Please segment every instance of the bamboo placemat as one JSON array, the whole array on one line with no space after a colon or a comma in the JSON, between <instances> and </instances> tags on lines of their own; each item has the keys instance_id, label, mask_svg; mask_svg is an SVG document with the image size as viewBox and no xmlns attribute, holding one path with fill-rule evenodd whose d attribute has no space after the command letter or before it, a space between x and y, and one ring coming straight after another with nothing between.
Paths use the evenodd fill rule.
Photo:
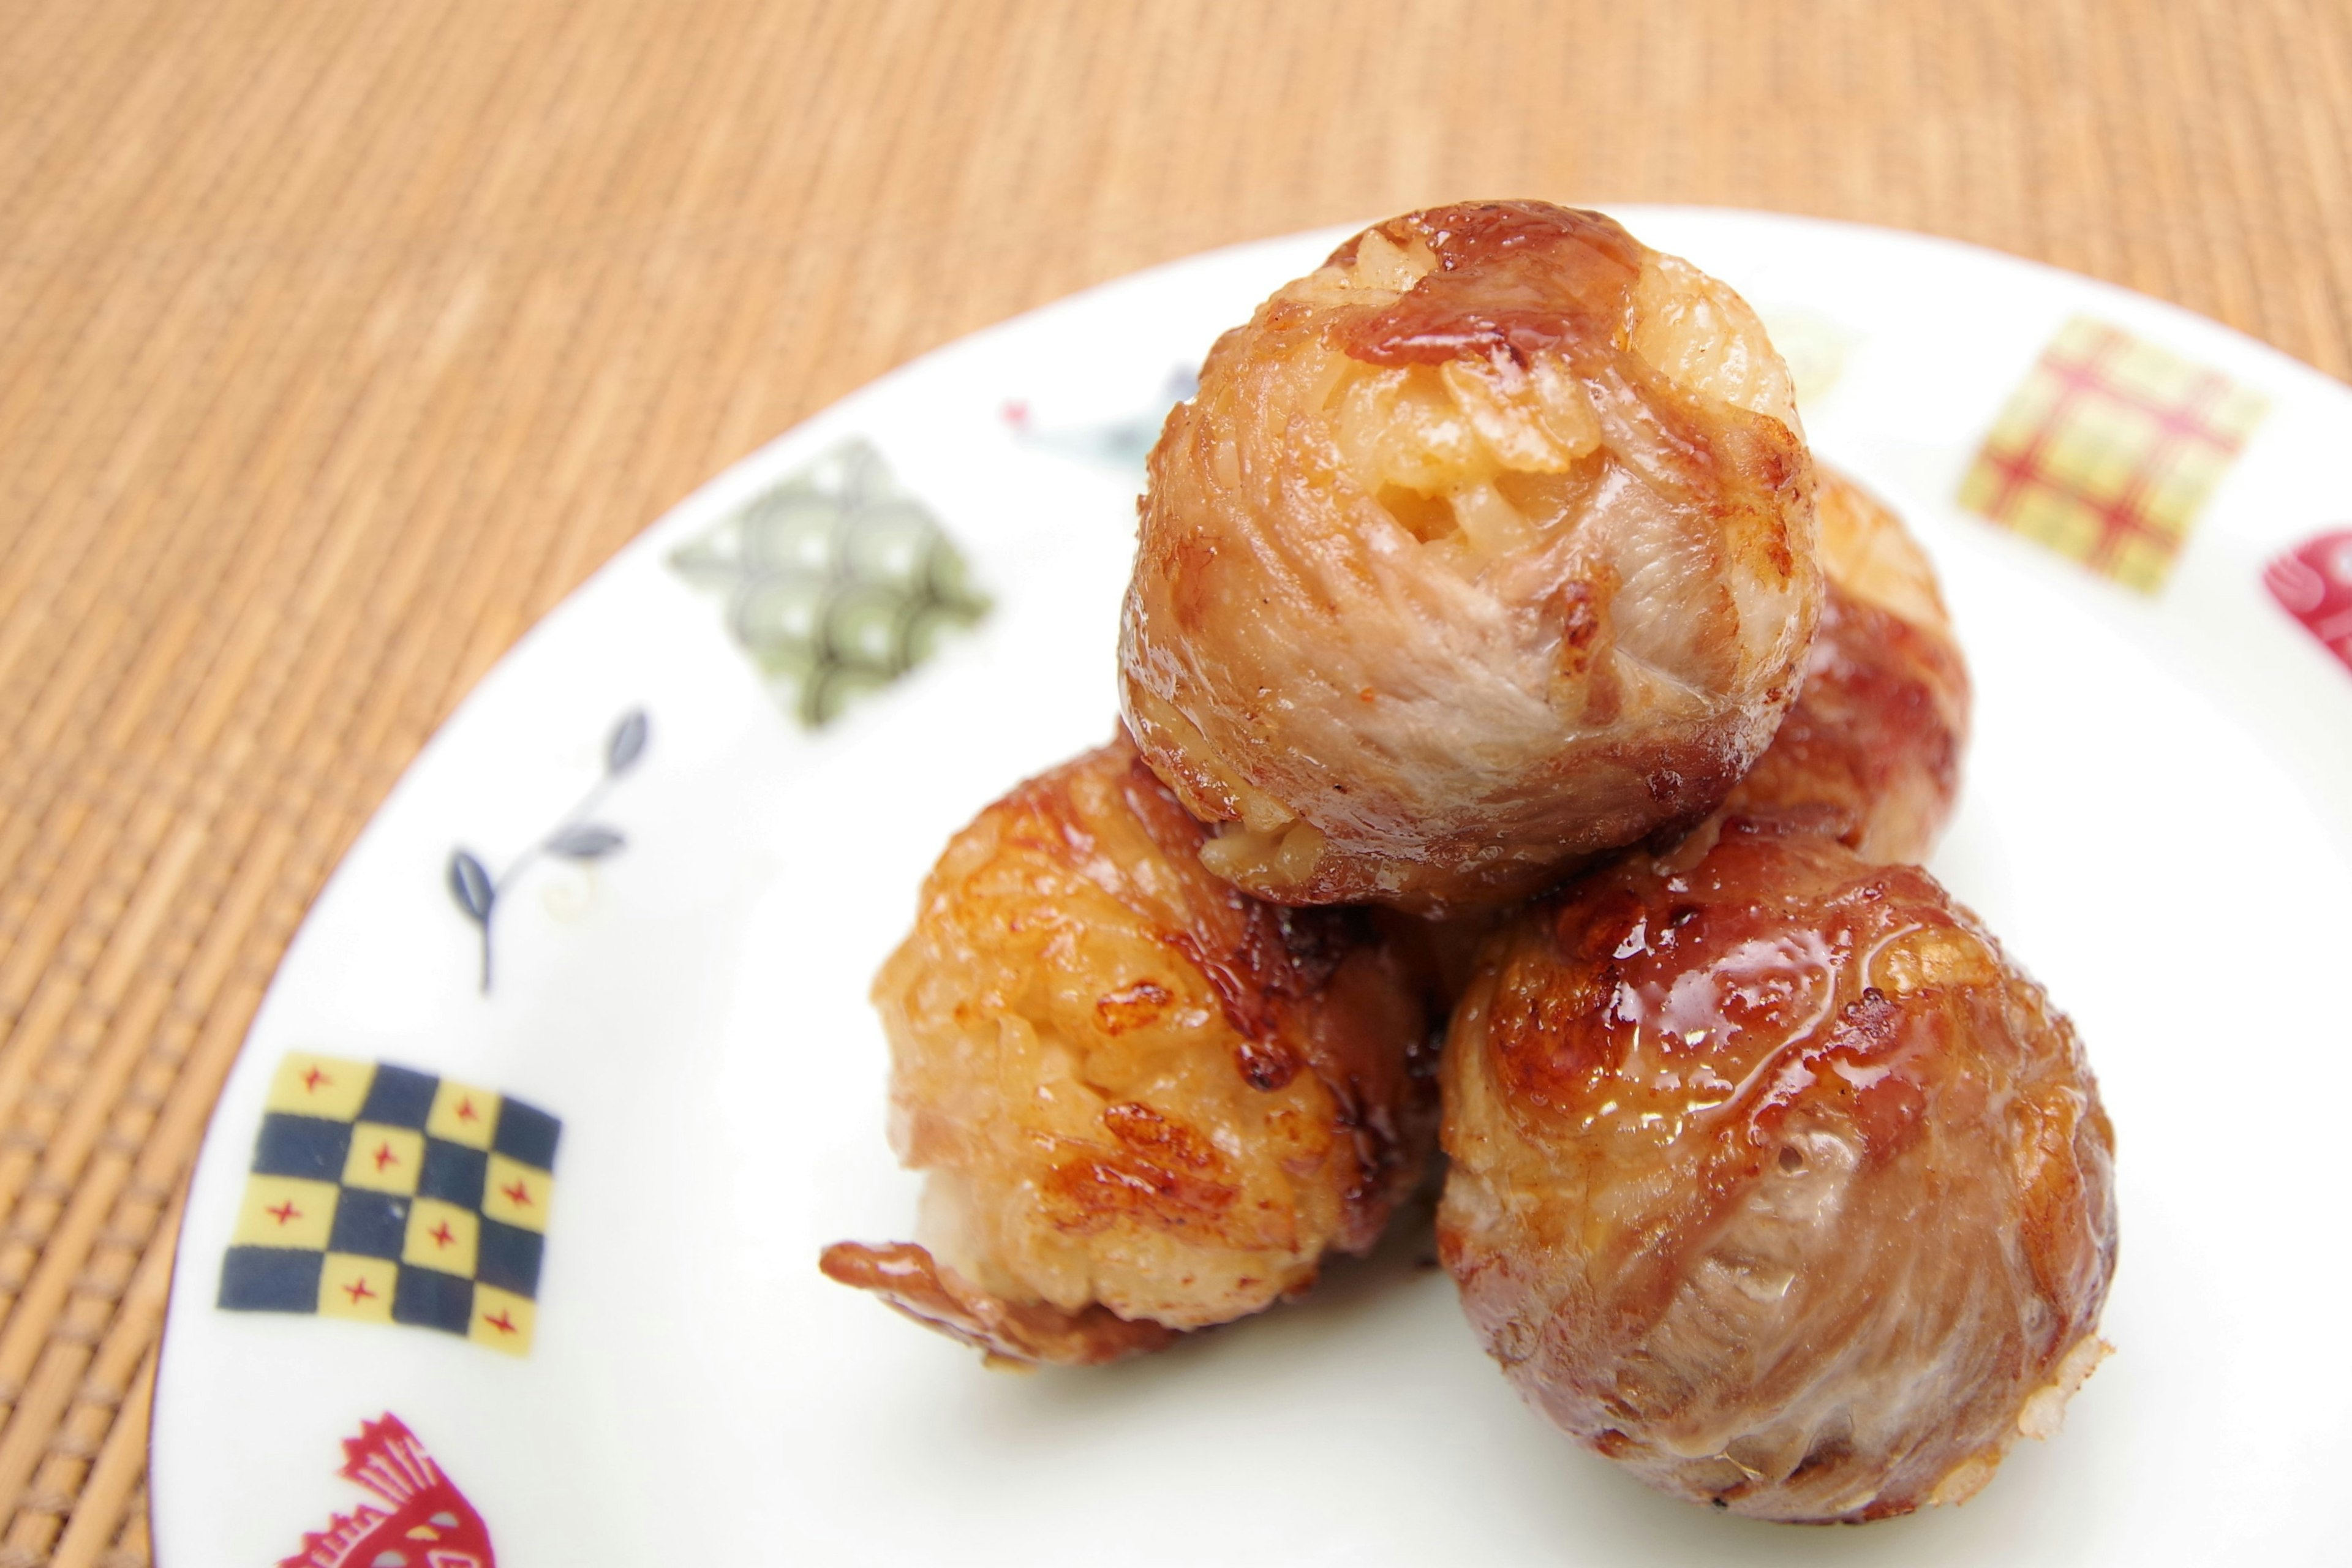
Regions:
<instances>
[{"instance_id":1,"label":"bamboo placemat","mask_svg":"<svg viewBox=\"0 0 2352 1568\"><path fill-rule=\"evenodd\" d=\"M918 351L1092 282L1208 247L1473 195L1722 203L1822 214L1955 235L2120 281L2221 318L2341 375L2352 362L2352 12L2328 4L1830 3L1088 3L679 0L0 0L0 1565L147 1563L144 1436L177 1205L212 1101L282 949L334 862L429 732L512 639L671 500L753 445Z\"/></svg>"}]
</instances>

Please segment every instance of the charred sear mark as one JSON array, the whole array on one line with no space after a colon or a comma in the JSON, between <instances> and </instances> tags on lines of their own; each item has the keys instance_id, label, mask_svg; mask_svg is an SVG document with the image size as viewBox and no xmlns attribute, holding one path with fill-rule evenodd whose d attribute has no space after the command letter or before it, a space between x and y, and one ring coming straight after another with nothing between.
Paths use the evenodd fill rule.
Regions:
<instances>
[{"instance_id":1,"label":"charred sear mark","mask_svg":"<svg viewBox=\"0 0 2352 1568\"><path fill-rule=\"evenodd\" d=\"M1296 1076L1299 1064L1290 1050L1278 1040L1260 1041L1244 1039L1235 1051L1236 1064L1244 1079L1255 1089L1271 1092L1286 1088Z\"/></svg>"},{"instance_id":2,"label":"charred sear mark","mask_svg":"<svg viewBox=\"0 0 2352 1568\"><path fill-rule=\"evenodd\" d=\"M1174 998L1170 990L1154 980L1144 978L1098 998L1095 1005L1096 1021L1104 1033L1115 1037L1158 1023Z\"/></svg>"},{"instance_id":3,"label":"charred sear mark","mask_svg":"<svg viewBox=\"0 0 2352 1568\"><path fill-rule=\"evenodd\" d=\"M1052 1164L1045 1184L1048 1212L1058 1229L1078 1235L1093 1234L1125 1220L1171 1230L1214 1228L1240 1194L1237 1185L1220 1178L1226 1173L1222 1158L1194 1129L1137 1102L1121 1102L1107 1108L1101 1121L1120 1147L1056 1138L1055 1142L1070 1152Z\"/></svg>"},{"instance_id":4,"label":"charred sear mark","mask_svg":"<svg viewBox=\"0 0 2352 1568\"><path fill-rule=\"evenodd\" d=\"M1100 1117L1106 1127L1126 1146L1148 1156L1180 1164L1195 1171L1221 1171L1223 1163L1213 1147L1190 1124L1169 1118L1141 1102L1123 1101L1107 1107Z\"/></svg>"},{"instance_id":5,"label":"charred sear mark","mask_svg":"<svg viewBox=\"0 0 2352 1568\"><path fill-rule=\"evenodd\" d=\"M1435 207L1380 226L1383 236L1403 249L1419 241L1437 258L1437 268L1389 306L1346 314L1332 328L1333 345L1353 359L1380 365L1440 364L1454 359L1504 357L1517 363L1545 350L1575 354L1589 345L1607 350L1612 331L1622 321L1643 264L1643 248L1622 227L1599 214L1532 202L1496 202Z\"/></svg>"}]
</instances>

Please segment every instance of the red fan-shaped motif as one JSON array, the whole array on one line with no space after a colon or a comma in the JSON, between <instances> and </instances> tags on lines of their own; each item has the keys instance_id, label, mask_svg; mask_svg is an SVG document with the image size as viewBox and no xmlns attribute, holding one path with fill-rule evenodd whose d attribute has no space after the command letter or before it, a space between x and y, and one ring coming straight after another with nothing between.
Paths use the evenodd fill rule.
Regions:
<instances>
[{"instance_id":1,"label":"red fan-shaped motif","mask_svg":"<svg viewBox=\"0 0 2352 1568\"><path fill-rule=\"evenodd\" d=\"M373 1493L383 1507L362 1504L352 1515L334 1514L326 1531L305 1533L300 1552L279 1562L278 1568L496 1568L488 1528L477 1510L443 1473L411 1429L389 1412L378 1421L363 1422L359 1437L344 1440L346 1461L340 1473Z\"/></svg>"}]
</instances>

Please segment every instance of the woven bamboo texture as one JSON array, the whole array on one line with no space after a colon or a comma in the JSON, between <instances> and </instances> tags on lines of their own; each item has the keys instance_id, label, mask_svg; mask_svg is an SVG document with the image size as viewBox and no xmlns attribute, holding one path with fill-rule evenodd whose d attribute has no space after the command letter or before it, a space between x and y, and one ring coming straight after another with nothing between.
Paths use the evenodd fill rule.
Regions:
<instances>
[{"instance_id":1,"label":"woven bamboo texture","mask_svg":"<svg viewBox=\"0 0 2352 1568\"><path fill-rule=\"evenodd\" d=\"M1722 203L1832 216L1958 236L2116 280L2221 318L2339 375L2352 361L2352 14L2340 5L2179 0L2140 5L2013 0L1269 4L795 0L0 0L0 1565L145 1563L146 1415L180 1196L215 1096L282 950L338 858L425 739L509 643L667 503L749 447L920 350L1092 282L1208 247L1470 195Z\"/></svg>"}]
</instances>

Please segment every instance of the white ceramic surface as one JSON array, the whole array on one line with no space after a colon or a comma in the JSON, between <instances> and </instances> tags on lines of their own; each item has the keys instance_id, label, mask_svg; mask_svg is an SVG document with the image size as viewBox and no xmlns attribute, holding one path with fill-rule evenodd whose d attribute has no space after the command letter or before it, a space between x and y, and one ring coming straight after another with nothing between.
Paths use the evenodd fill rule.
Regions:
<instances>
[{"instance_id":1,"label":"white ceramic surface","mask_svg":"<svg viewBox=\"0 0 2352 1568\"><path fill-rule=\"evenodd\" d=\"M864 994L946 836L1006 786L1109 733L1116 611L1132 543L1135 432L1156 423L1171 375L1335 237L1314 235L1222 251L1113 283L956 343L882 379L720 475L625 550L517 647L434 740L337 871L289 953L217 1109L186 1212L152 1437L155 1539L165 1568L276 1563L366 1496L333 1471L362 1419L397 1412L485 1520L505 1568L811 1563L2116 1563L2345 1561L2332 1489L2352 1468L2346 1267L2330 1110L2352 1039L2352 674L2264 591L2263 564L2351 515L2352 392L2225 329L2116 289L1951 243L1734 211L1622 209L1633 232L1727 279L1766 314L1806 379L1812 444L1903 509L1938 563L1978 687L1964 807L1935 868L2077 1018L2118 1131L2123 1252L2105 1328L2116 1348L2051 1444L2024 1443L1967 1507L1834 1532L1748 1524L1649 1494L1527 1412L1477 1349L1443 1273L1414 1268L1409 1249L1337 1271L1309 1302L1112 1370L1004 1375L816 1273L824 1243L908 1235L917 1184L884 1144L885 1046ZM219 1309L222 1270L273 1071L294 1050L408 1066L519 1096L562 1120L534 1345L520 1359L428 1330ZM2140 595L1960 510L1952 498L1990 421L2062 322L2084 313L2263 394L2271 408L2210 500L2162 594ZM669 562L743 504L849 437L862 437L944 526L994 607L908 677L810 731L772 700L707 592ZM547 857L499 889L494 988L480 989L478 933L448 885L453 848L509 863L597 783L614 721L642 708L649 742L593 811L625 843L588 860Z\"/></svg>"}]
</instances>

